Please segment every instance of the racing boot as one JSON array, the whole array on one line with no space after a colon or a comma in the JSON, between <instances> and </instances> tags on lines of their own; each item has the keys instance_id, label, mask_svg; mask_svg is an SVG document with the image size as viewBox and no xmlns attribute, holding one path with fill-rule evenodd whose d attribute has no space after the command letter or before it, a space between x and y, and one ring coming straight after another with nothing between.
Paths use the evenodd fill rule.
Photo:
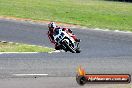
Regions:
<instances>
[{"instance_id":1,"label":"racing boot","mask_svg":"<svg viewBox=\"0 0 132 88\"><path fill-rule=\"evenodd\" d=\"M60 47L58 46L54 48L57 50L60 50Z\"/></svg>"},{"instance_id":2,"label":"racing boot","mask_svg":"<svg viewBox=\"0 0 132 88\"><path fill-rule=\"evenodd\" d=\"M57 44L55 44L55 49L57 50L61 50L61 46Z\"/></svg>"}]
</instances>

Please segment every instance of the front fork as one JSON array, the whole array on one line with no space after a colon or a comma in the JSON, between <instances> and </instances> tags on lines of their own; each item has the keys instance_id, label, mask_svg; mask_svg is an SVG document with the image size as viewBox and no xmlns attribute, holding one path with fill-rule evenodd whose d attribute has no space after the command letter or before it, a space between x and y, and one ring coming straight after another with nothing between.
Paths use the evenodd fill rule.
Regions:
<instances>
[{"instance_id":1,"label":"front fork","mask_svg":"<svg viewBox=\"0 0 132 88\"><path fill-rule=\"evenodd\" d=\"M79 42L76 42L76 49L80 49Z\"/></svg>"}]
</instances>

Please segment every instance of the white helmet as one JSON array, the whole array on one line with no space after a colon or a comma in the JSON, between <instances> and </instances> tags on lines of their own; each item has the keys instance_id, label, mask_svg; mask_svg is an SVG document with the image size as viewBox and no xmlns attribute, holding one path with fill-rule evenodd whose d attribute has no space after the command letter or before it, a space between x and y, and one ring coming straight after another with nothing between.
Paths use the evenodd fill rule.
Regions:
<instances>
[{"instance_id":1,"label":"white helmet","mask_svg":"<svg viewBox=\"0 0 132 88\"><path fill-rule=\"evenodd\" d=\"M56 26L55 22L50 22L48 25L49 28L55 28Z\"/></svg>"}]
</instances>

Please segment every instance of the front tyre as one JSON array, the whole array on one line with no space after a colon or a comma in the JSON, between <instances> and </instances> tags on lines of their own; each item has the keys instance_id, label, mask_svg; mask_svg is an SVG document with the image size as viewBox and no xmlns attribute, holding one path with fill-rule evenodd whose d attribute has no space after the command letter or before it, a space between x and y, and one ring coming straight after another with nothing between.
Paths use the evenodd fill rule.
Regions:
<instances>
[{"instance_id":1,"label":"front tyre","mask_svg":"<svg viewBox=\"0 0 132 88\"><path fill-rule=\"evenodd\" d=\"M77 53L76 52L72 46L68 46L70 45L65 41L64 42L63 41L64 45L68 48L66 49L73 53Z\"/></svg>"},{"instance_id":2,"label":"front tyre","mask_svg":"<svg viewBox=\"0 0 132 88\"><path fill-rule=\"evenodd\" d=\"M76 49L76 53L80 53L82 51L80 49Z\"/></svg>"}]
</instances>

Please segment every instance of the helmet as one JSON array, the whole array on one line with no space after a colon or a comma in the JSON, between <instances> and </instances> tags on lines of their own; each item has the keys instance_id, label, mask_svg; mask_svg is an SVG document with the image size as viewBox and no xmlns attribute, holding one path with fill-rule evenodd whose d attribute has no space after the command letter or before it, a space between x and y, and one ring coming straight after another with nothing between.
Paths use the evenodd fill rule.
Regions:
<instances>
[{"instance_id":1,"label":"helmet","mask_svg":"<svg viewBox=\"0 0 132 88\"><path fill-rule=\"evenodd\" d=\"M53 22L50 22L48 25L49 28L55 28L56 26L57 25Z\"/></svg>"}]
</instances>

